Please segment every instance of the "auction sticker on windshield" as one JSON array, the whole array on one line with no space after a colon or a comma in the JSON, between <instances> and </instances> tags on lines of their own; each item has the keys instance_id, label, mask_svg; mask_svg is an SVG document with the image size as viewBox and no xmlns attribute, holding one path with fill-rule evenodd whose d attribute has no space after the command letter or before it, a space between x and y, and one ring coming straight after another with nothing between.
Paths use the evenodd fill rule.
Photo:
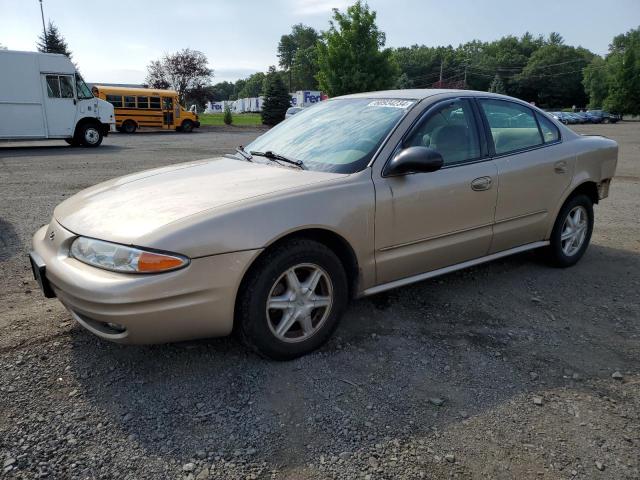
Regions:
<instances>
[{"instance_id":1,"label":"auction sticker on windshield","mask_svg":"<svg viewBox=\"0 0 640 480\"><path fill-rule=\"evenodd\" d=\"M369 107L385 107L398 108L405 109L413 105L415 101L408 100L392 99L382 99L380 100L375 100L366 105Z\"/></svg>"}]
</instances>

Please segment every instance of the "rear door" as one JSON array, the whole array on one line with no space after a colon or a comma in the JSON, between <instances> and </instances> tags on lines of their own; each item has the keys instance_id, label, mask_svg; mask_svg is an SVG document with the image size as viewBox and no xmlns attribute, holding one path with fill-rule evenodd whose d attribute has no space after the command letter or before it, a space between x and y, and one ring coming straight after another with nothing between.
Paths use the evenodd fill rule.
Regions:
<instances>
[{"instance_id":1,"label":"rear door","mask_svg":"<svg viewBox=\"0 0 640 480\"><path fill-rule=\"evenodd\" d=\"M562 145L559 129L546 117L522 104L506 100L485 98L478 100L487 127L489 144L498 173L498 192L493 239L490 254L529 243L543 240L550 225L555 220L551 217L564 191L569 185L573 171L575 155Z\"/></svg>"},{"instance_id":2,"label":"rear door","mask_svg":"<svg viewBox=\"0 0 640 480\"><path fill-rule=\"evenodd\" d=\"M74 85L75 84L73 75L55 74L46 74L42 76L44 92L46 118L49 137L71 137L74 133L76 118L76 103Z\"/></svg>"}]
</instances>

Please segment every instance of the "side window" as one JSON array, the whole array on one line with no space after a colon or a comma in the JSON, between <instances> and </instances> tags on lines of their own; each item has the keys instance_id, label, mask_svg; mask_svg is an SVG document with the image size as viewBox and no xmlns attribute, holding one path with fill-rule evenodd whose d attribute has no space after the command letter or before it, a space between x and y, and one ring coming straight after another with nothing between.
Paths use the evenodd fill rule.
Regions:
<instances>
[{"instance_id":1,"label":"side window","mask_svg":"<svg viewBox=\"0 0 640 480\"><path fill-rule=\"evenodd\" d=\"M149 102L148 97L144 96L138 96L137 99L137 104L138 108L142 108L147 109L149 108Z\"/></svg>"},{"instance_id":2,"label":"side window","mask_svg":"<svg viewBox=\"0 0 640 480\"><path fill-rule=\"evenodd\" d=\"M125 108L136 108L136 100L135 96L125 96L124 98Z\"/></svg>"},{"instance_id":3,"label":"side window","mask_svg":"<svg viewBox=\"0 0 640 480\"><path fill-rule=\"evenodd\" d=\"M46 78L48 97L53 98L59 98L61 97L60 93L59 78L57 75L47 75Z\"/></svg>"},{"instance_id":4,"label":"side window","mask_svg":"<svg viewBox=\"0 0 640 480\"><path fill-rule=\"evenodd\" d=\"M163 109L165 110L169 110L173 109L173 99L170 97L162 97L163 103Z\"/></svg>"},{"instance_id":5,"label":"side window","mask_svg":"<svg viewBox=\"0 0 640 480\"><path fill-rule=\"evenodd\" d=\"M467 100L457 99L438 107L433 111L428 112L426 117L418 127L404 142L404 146L423 146L435 149L442 155L445 165L453 165L466 162L480 157L480 147L471 106Z\"/></svg>"},{"instance_id":6,"label":"side window","mask_svg":"<svg viewBox=\"0 0 640 480\"><path fill-rule=\"evenodd\" d=\"M496 152L497 155L541 145L543 141L532 110L516 103L499 100L485 100L480 100L480 104L489 124Z\"/></svg>"},{"instance_id":7,"label":"side window","mask_svg":"<svg viewBox=\"0 0 640 480\"><path fill-rule=\"evenodd\" d=\"M73 85L74 81L72 76L60 76L60 89L62 98L74 98L74 90Z\"/></svg>"},{"instance_id":8,"label":"side window","mask_svg":"<svg viewBox=\"0 0 640 480\"><path fill-rule=\"evenodd\" d=\"M150 108L153 109L160 109L160 97L150 97Z\"/></svg>"},{"instance_id":9,"label":"side window","mask_svg":"<svg viewBox=\"0 0 640 480\"><path fill-rule=\"evenodd\" d=\"M114 106L114 108L121 108L123 104L122 101L122 96L110 95L106 95L106 100Z\"/></svg>"},{"instance_id":10,"label":"side window","mask_svg":"<svg viewBox=\"0 0 640 480\"><path fill-rule=\"evenodd\" d=\"M550 120L543 115L536 113L536 116L538 120L543 137L545 143L550 143L557 142L560 138L559 130Z\"/></svg>"}]
</instances>

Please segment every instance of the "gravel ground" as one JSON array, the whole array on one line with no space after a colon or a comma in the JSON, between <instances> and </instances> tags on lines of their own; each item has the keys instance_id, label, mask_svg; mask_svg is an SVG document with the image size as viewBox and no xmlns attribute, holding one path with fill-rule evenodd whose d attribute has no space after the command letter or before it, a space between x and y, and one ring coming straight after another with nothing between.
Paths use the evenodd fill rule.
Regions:
<instances>
[{"instance_id":1,"label":"gravel ground","mask_svg":"<svg viewBox=\"0 0 640 480\"><path fill-rule=\"evenodd\" d=\"M590 250L577 266L564 270L548 268L531 252L353 303L335 336L323 350L289 363L268 362L251 354L230 338L156 346L121 346L100 341L77 326L57 301L44 300L32 278L26 259L32 232L49 220L53 207L66 197L91 184L137 170L211 156L254 138L261 130L248 128L209 128L193 134L155 133L110 136L98 150L74 149L58 142L0 145L0 478L154 479L396 479L439 478L639 479L640 467L640 123L576 127L580 132L609 135L621 144L620 161L610 197L596 208L596 224Z\"/></svg>"}]
</instances>

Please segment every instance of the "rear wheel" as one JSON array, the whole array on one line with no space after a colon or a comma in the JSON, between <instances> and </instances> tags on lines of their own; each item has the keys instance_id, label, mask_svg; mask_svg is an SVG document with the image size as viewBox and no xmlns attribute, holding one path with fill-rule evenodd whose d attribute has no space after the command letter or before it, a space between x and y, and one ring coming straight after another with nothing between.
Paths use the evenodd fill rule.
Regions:
<instances>
[{"instance_id":1,"label":"rear wheel","mask_svg":"<svg viewBox=\"0 0 640 480\"><path fill-rule=\"evenodd\" d=\"M121 131L124 133L131 134L135 133L137 129L137 126L135 122L131 120L127 120L125 121L124 121L121 127Z\"/></svg>"},{"instance_id":2,"label":"rear wheel","mask_svg":"<svg viewBox=\"0 0 640 480\"><path fill-rule=\"evenodd\" d=\"M237 307L237 329L246 344L263 356L277 360L289 360L311 352L326 342L335 329L346 307L348 300L348 287L345 271L340 261L332 251L320 243L305 239L296 239L285 243L264 255L250 272L240 291Z\"/></svg>"},{"instance_id":3,"label":"rear wheel","mask_svg":"<svg viewBox=\"0 0 640 480\"><path fill-rule=\"evenodd\" d=\"M548 249L549 259L555 266L562 267L571 266L578 262L585 252L590 241L594 224L593 203L587 195L579 194L567 200L560 211L553 228Z\"/></svg>"},{"instance_id":4,"label":"rear wheel","mask_svg":"<svg viewBox=\"0 0 640 480\"><path fill-rule=\"evenodd\" d=\"M103 138L103 134L100 127L94 123L88 123L80 126L80 131L78 136L79 140L83 146L88 147L94 148L99 146L102 142Z\"/></svg>"}]
</instances>

